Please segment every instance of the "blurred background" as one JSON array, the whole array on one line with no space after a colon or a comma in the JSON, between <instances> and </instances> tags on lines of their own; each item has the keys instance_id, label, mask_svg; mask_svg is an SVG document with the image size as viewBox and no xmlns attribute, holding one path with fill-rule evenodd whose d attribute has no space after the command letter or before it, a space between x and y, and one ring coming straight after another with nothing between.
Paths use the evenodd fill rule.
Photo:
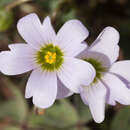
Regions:
<instances>
[{"instance_id":1,"label":"blurred background","mask_svg":"<svg viewBox=\"0 0 130 130\"><path fill-rule=\"evenodd\" d=\"M79 95L74 95L66 99L56 101L54 105L50 108L46 110L39 110L35 109L32 103L31 99L25 99L24 94L25 88L29 73L17 76L12 76L8 77L0 73L0 130L130 130L130 106L122 106L118 104L114 107L106 106L106 114L105 121L100 124L96 124L93 120L89 111L88 106L85 106L80 99ZM0 51L4 50L8 50L8 44L14 43L23 42L23 40L18 33L16 26L18 19L32 12L34 12L38 14L41 20L43 20L45 16L49 15L52 19L52 23L56 31L62 26L65 21L76 18L82 21L88 29L90 33L90 37L86 40L90 45L105 26L112 26L116 28L120 33L121 38L119 44L121 48L120 55L119 59L130 59L130 0L0 0Z\"/></svg>"}]
</instances>

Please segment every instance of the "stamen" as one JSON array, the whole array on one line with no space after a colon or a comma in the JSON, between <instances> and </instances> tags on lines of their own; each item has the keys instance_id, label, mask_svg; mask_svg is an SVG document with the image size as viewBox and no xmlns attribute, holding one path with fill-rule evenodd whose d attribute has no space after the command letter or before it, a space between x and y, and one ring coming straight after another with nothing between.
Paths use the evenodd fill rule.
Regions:
<instances>
[{"instance_id":1,"label":"stamen","mask_svg":"<svg viewBox=\"0 0 130 130\"><path fill-rule=\"evenodd\" d=\"M93 83L95 83L100 79L102 78L103 73L107 71L107 68L104 67L101 62L96 59L91 58L87 59L83 59L88 62L92 65L94 66L92 67L94 67L96 71L96 75L94 80Z\"/></svg>"},{"instance_id":2,"label":"stamen","mask_svg":"<svg viewBox=\"0 0 130 130\"><path fill-rule=\"evenodd\" d=\"M46 63L52 64L55 63L56 59L56 53L55 53L48 51L45 56L45 59Z\"/></svg>"},{"instance_id":3,"label":"stamen","mask_svg":"<svg viewBox=\"0 0 130 130\"><path fill-rule=\"evenodd\" d=\"M62 66L64 59L63 54L64 56L64 54L61 49L57 46L55 46L52 44L46 44L45 46L41 47L41 48L36 54L36 63L40 65L43 70L52 71L50 72L60 69L61 65Z\"/></svg>"}]
</instances>

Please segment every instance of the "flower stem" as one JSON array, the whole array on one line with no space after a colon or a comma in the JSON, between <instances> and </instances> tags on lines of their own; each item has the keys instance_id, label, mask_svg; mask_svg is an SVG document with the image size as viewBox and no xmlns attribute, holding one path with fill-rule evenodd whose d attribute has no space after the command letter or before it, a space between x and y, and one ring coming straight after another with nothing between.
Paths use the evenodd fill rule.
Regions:
<instances>
[{"instance_id":1,"label":"flower stem","mask_svg":"<svg viewBox=\"0 0 130 130\"><path fill-rule=\"evenodd\" d=\"M44 115L45 113L45 109L38 108L35 106L34 105L34 110L37 115Z\"/></svg>"}]
</instances>

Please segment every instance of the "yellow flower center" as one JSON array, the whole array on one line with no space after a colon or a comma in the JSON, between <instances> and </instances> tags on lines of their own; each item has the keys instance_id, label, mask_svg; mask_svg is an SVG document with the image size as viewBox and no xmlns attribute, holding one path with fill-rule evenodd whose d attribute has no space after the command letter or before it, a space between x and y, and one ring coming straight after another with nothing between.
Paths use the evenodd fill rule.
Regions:
<instances>
[{"instance_id":1,"label":"yellow flower center","mask_svg":"<svg viewBox=\"0 0 130 130\"><path fill-rule=\"evenodd\" d=\"M48 51L45 56L45 62L51 64L55 63L56 59L56 53L54 52L55 53Z\"/></svg>"},{"instance_id":2,"label":"yellow flower center","mask_svg":"<svg viewBox=\"0 0 130 130\"><path fill-rule=\"evenodd\" d=\"M36 54L36 63L41 66L42 69L45 70L52 72L56 70L60 69L60 68L62 65L64 61L64 54L61 49L57 46L55 46L52 44L46 44L46 45L40 48L40 49Z\"/></svg>"}]
</instances>

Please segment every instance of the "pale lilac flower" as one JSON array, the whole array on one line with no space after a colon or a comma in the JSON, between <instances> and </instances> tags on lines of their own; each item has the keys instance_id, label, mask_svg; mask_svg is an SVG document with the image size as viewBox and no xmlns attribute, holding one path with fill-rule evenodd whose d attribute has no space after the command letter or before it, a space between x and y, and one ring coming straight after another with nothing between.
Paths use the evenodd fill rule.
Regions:
<instances>
[{"instance_id":1,"label":"pale lilac flower","mask_svg":"<svg viewBox=\"0 0 130 130\"><path fill-rule=\"evenodd\" d=\"M101 123L104 119L105 103L107 103L111 105L116 105L116 102L118 102L125 105L130 105L130 90L128 84L129 86L130 78L130 62L129 60L116 62L117 59L119 54L119 48L118 44L119 40L119 34L114 28L110 27L106 27L100 34L98 37L91 46L86 49L80 56L83 59L88 62L92 64L96 71L96 76L93 82L89 85L85 85L85 84L81 86L81 90L80 94L83 101L83 102L89 106L91 112L94 119L97 123Z\"/></svg>"},{"instance_id":2,"label":"pale lilac flower","mask_svg":"<svg viewBox=\"0 0 130 130\"><path fill-rule=\"evenodd\" d=\"M32 13L32 14L26 16L19 20L17 25L18 31L23 38L27 43L27 44L22 43L18 44L13 44L9 45L10 51L4 51L0 53L0 69L2 73L9 75L16 75L24 73L32 70L32 72L27 83L25 95L26 99L27 98L33 97L33 103L38 107L43 108L47 108L53 104L56 98L62 98L70 95L74 92L79 92L79 85L82 81L88 85L92 82L95 76L95 71L91 64L81 60L74 57L86 48L86 45L82 43L88 36L88 31L79 20L71 20L65 23L56 36L56 34L51 24L49 16L45 18L42 25L36 14Z\"/></svg>"}]
</instances>

